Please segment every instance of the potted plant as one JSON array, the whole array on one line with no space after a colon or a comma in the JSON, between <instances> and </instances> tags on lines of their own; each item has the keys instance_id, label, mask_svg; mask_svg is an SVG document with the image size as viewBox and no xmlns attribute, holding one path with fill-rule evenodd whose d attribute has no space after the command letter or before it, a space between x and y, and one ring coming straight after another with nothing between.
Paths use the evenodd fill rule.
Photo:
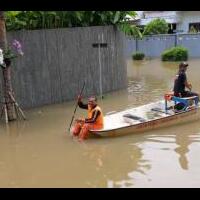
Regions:
<instances>
[{"instance_id":1,"label":"potted plant","mask_svg":"<svg viewBox=\"0 0 200 200\"><path fill-rule=\"evenodd\" d=\"M12 47L14 48L9 47L4 51L0 49L0 65L5 68L11 65L11 60L18 57L19 55L22 56L23 56L24 52L23 54L22 47L19 41L15 39L12 43Z\"/></svg>"}]
</instances>

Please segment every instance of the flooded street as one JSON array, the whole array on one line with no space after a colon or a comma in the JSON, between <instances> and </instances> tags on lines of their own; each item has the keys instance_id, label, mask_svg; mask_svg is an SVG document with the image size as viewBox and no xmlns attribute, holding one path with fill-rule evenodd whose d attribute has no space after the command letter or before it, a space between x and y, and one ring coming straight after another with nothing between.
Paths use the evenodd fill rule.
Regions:
<instances>
[{"instance_id":1,"label":"flooded street","mask_svg":"<svg viewBox=\"0 0 200 200\"><path fill-rule=\"evenodd\" d=\"M131 134L122 137L108 138L91 138L82 143L73 140L67 132L75 106L75 101L66 103L46 106L25 111L28 120L13 122L8 125L2 120L0 122L0 187L89 187L93 188L98 187L200 187L200 160L199 156L200 148L200 123L197 121L190 123L156 130L143 133ZM140 62L131 60L127 61L128 73L128 88L124 90L114 92L104 95L104 99L98 101L105 114L112 111L116 111L149 103L153 101L160 100L165 92L172 89L174 77L178 67L178 63L164 63L157 59L153 59ZM188 70L188 80L192 83L194 91L200 93L200 60L196 59L188 60L189 65ZM76 117L86 115L85 111L77 108Z\"/></svg>"}]
</instances>

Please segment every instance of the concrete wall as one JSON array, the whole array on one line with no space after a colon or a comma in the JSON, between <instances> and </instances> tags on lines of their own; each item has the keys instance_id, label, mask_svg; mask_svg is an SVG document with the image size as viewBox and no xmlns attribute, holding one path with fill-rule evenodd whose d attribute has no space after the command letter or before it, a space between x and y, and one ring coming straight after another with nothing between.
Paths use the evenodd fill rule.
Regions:
<instances>
[{"instance_id":1,"label":"concrete wall","mask_svg":"<svg viewBox=\"0 0 200 200\"><path fill-rule=\"evenodd\" d=\"M181 34L183 35L178 35L177 40L177 45L179 45L183 46L187 48L189 53L189 57L194 58L200 58L200 34Z\"/></svg>"},{"instance_id":2,"label":"concrete wall","mask_svg":"<svg viewBox=\"0 0 200 200\"><path fill-rule=\"evenodd\" d=\"M28 108L40 106L47 104L58 103L74 99L80 91L84 81L87 83L84 91L84 96L88 96L92 94L96 95L100 94L100 63L102 68L102 87L103 93L127 87L127 71L123 51L123 44L124 40L123 35L112 26L107 26L105 27L85 27L44 30L24 31L9 32L7 35L9 43L14 39L21 41L23 48L24 56L16 59L12 64L12 78L16 99L23 108ZM106 43L108 47L98 49L92 45L95 43Z\"/></svg>"},{"instance_id":3,"label":"concrete wall","mask_svg":"<svg viewBox=\"0 0 200 200\"><path fill-rule=\"evenodd\" d=\"M142 40L138 40L130 39L130 37L126 37L125 42L126 46L124 50L127 58L130 58L132 54L136 52L136 51L140 51L144 53L148 57L160 57L162 53L165 49L173 47L177 45L185 46L188 50L190 59L191 58L200 58L200 34L165 34L161 35L145 36Z\"/></svg>"},{"instance_id":4,"label":"concrete wall","mask_svg":"<svg viewBox=\"0 0 200 200\"><path fill-rule=\"evenodd\" d=\"M146 56L151 57L156 57L160 56L163 51L168 48L172 47L174 44L174 38L168 35L164 35L157 37L158 36L146 37L142 40L138 40L138 50L144 52Z\"/></svg>"}]
</instances>

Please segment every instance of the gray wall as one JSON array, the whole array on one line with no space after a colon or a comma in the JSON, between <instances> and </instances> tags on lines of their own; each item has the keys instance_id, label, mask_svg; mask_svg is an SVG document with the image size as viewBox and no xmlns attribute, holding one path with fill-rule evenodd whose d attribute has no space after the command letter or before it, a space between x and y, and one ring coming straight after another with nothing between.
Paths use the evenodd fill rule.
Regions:
<instances>
[{"instance_id":1,"label":"gray wall","mask_svg":"<svg viewBox=\"0 0 200 200\"><path fill-rule=\"evenodd\" d=\"M198 58L200 58L200 34L181 34L183 35L178 35L177 38L177 45L181 45L185 47L189 50L189 57Z\"/></svg>"},{"instance_id":2,"label":"gray wall","mask_svg":"<svg viewBox=\"0 0 200 200\"><path fill-rule=\"evenodd\" d=\"M98 95L100 94L99 49L92 46L93 43L107 43L107 48L102 48L100 49L102 72L102 85L103 93L127 87L127 72L123 49L123 43L124 41L123 34L118 31L112 26L102 27L83 27L45 30L23 31L9 32L7 35L9 43L14 39L21 41L23 48L24 56L16 59L12 65L12 76L13 85L16 98L20 105L24 108L29 108L54 103L58 103L74 99L80 90L85 79L86 85L84 92L84 96L88 96L92 94Z\"/></svg>"},{"instance_id":3,"label":"gray wall","mask_svg":"<svg viewBox=\"0 0 200 200\"><path fill-rule=\"evenodd\" d=\"M181 45L187 48L189 53L189 57L192 58L200 58L200 34L168 34L170 35L166 34L161 35L146 36L141 40L136 40L129 38L131 37L126 37L125 42L125 56L129 59L134 52L139 51L144 52L147 57L160 57L162 53L165 49L173 47L177 45Z\"/></svg>"}]
</instances>

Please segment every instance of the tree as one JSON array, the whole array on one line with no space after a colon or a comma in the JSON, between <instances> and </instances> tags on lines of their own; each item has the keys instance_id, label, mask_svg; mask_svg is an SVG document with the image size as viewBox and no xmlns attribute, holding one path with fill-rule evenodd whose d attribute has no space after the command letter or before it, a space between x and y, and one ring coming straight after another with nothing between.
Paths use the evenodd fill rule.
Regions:
<instances>
[{"instance_id":1,"label":"tree","mask_svg":"<svg viewBox=\"0 0 200 200\"><path fill-rule=\"evenodd\" d=\"M6 27L8 31L13 30L18 30L22 29L31 30L36 29L55 28L72 27L97 26L112 25L116 26L127 35L136 37L137 38L143 38L140 30L137 26L129 24L127 16L136 17L136 11L6 11Z\"/></svg>"},{"instance_id":2,"label":"tree","mask_svg":"<svg viewBox=\"0 0 200 200\"><path fill-rule=\"evenodd\" d=\"M139 39L137 38L142 39L143 36L141 32L140 28L135 25L131 25L126 23L124 23L120 25L121 32L122 30L126 35L130 36L134 36L132 37Z\"/></svg>"},{"instance_id":3,"label":"tree","mask_svg":"<svg viewBox=\"0 0 200 200\"><path fill-rule=\"evenodd\" d=\"M11 75L11 69L10 64L11 66L11 61L8 59L4 59L5 63L5 65L4 67L2 66L3 77L4 93L5 102L7 110L8 118L9 121L16 120L16 114L15 110L14 103L11 98L10 95L11 93L14 97L13 88L12 90ZM4 12L2 11L0 11L0 47L5 53L7 50L7 43L6 32L5 23Z\"/></svg>"},{"instance_id":4,"label":"tree","mask_svg":"<svg viewBox=\"0 0 200 200\"><path fill-rule=\"evenodd\" d=\"M6 11L6 26L7 30L13 30L28 29L26 30L34 29L51 28L74 27L80 26L80 27L84 26L88 26L111 25L116 25L122 22L126 22L126 16L129 15L135 17L137 12L133 11Z\"/></svg>"},{"instance_id":5,"label":"tree","mask_svg":"<svg viewBox=\"0 0 200 200\"><path fill-rule=\"evenodd\" d=\"M55 28L72 27L97 26L112 25L116 26L127 35L136 37L137 38L141 38L142 36L140 29L137 26L129 24L127 16L135 17L137 15L135 11L6 11L6 27L8 31L13 30L18 30L22 29L31 30L36 29Z\"/></svg>"},{"instance_id":6,"label":"tree","mask_svg":"<svg viewBox=\"0 0 200 200\"><path fill-rule=\"evenodd\" d=\"M146 25L144 29L143 35L161 34L167 34L168 32L169 27L168 26L167 22L163 19L158 19L160 18L153 20Z\"/></svg>"}]
</instances>

